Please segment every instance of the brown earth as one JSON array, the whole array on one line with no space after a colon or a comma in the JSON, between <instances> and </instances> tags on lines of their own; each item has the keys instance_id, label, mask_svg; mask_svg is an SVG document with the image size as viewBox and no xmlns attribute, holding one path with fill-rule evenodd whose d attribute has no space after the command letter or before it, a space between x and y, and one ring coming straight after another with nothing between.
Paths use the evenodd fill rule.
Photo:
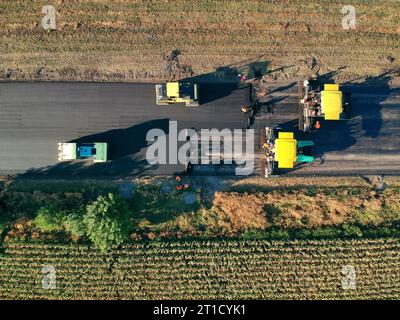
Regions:
<instances>
[{"instance_id":1,"label":"brown earth","mask_svg":"<svg viewBox=\"0 0 400 320\"><path fill-rule=\"evenodd\" d=\"M341 25L343 15L340 11L343 4L335 1L317 0L302 2L295 0L269 1L256 0L238 1L175 0L171 1L90 0L70 1L53 1L57 14L57 30L45 32L41 26L42 6L49 4L46 0L34 1L13 0L0 2L0 17L0 75L0 79L116 81L157 81L162 79L181 78L215 71L218 67L229 66L237 68L252 62L266 62L271 79L299 78L314 72L325 73L343 68L337 76L338 80L379 74L387 69L400 68L400 49L398 45L400 34L400 2L392 0L348 0L346 4L355 6L357 13L356 30L344 30ZM170 55L173 51L180 52L179 63Z\"/></svg>"}]
</instances>

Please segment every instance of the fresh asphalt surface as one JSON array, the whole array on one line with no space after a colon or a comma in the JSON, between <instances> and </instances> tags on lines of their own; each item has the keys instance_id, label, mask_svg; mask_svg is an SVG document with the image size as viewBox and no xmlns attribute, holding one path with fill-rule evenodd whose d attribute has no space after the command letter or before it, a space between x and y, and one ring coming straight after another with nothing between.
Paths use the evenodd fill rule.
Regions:
<instances>
[{"instance_id":1,"label":"fresh asphalt surface","mask_svg":"<svg viewBox=\"0 0 400 320\"><path fill-rule=\"evenodd\" d=\"M240 109L243 104L248 103L249 89L237 89L231 84L206 84L200 86L201 105L197 107L187 107L179 105L155 106L155 90L153 84L109 83L0 83L0 174L81 175L105 176L110 175L159 174L174 174L183 171L183 165L149 165L145 159L146 147L146 133L153 128L161 129L168 134L168 124L171 119L178 121L178 129L189 128L245 129L248 121ZM296 137L315 141L314 151L318 159L310 166L301 166L288 174L325 174L329 175L348 174L400 174L400 90L383 85L353 85L345 88L352 92L353 120L340 122L323 122L320 131L304 135L295 130L297 115L297 88L295 83L274 83L268 84L273 113L268 113L262 109L258 111L253 125L259 142L259 133L265 126L280 125L283 129L294 130ZM92 164L86 161L57 163L57 143L70 141L93 142L109 142L111 161L105 164ZM257 154L256 159L257 167L255 173L261 173Z\"/></svg>"},{"instance_id":2,"label":"fresh asphalt surface","mask_svg":"<svg viewBox=\"0 0 400 320\"><path fill-rule=\"evenodd\" d=\"M147 142L146 135L150 129L161 129L168 135L170 119L178 122L178 129L189 128L203 129L246 128L247 121L240 108L249 96L249 88L232 91L236 86L228 84L203 85L200 90L210 95L201 94L200 98L205 104L198 107L187 107L183 105L159 106L155 104L155 84L101 83L0 83L0 174L14 174L18 173L66 175L77 174L110 175L125 175L142 173L171 174L185 170L183 165L149 165L145 158ZM70 141L93 142L109 142L111 162L104 164L93 164L87 161L81 161L57 163L57 143Z\"/></svg>"}]
</instances>

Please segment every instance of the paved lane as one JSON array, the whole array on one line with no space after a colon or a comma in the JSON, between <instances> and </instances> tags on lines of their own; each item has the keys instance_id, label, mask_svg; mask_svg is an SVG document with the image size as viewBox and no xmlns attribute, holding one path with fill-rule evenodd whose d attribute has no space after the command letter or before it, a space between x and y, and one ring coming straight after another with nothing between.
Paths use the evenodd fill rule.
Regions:
<instances>
[{"instance_id":1,"label":"paved lane","mask_svg":"<svg viewBox=\"0 0 400 320\"><path fill-rule=\"evenodd\" d=\"M200 87L201 98L204 103L195 109L182 106L155 106L154 84L106 83L0 83L0 174L35 173L62 175L85 175L171 174L184 170L182 165L149 166L144 157L147 145L145 137L148 129L161 128L168 134L168 120L178 120L178 128L218 128L245 129L248 121L239 109L246 102L249 95L248 89L236 89L228 84L208 84ZM266 126L278 125L289 130L294 130L297 138L313 140L316 145L314 152L321 158L312 165L293 170L289 174L400 174L400 90L386 86L349 85L348 90L352 91L353 119L347 122L323 122L320 131L306 135L296 131L297 115L297 86L290 82L280 83L269 83L274 114L262 110L257 114L254 125L257 134ZM112 161L106 164L91 164L86 162L56 163L57 142L77 140L83 142L104 141L109 142Z\"/></svg>"},{"instance_id":2,"label":"paved lane","mask_svg":"<svg viewBox=\"0 0 400 320\"><path fill-rule=\"evenodd\" d=\"M155 90L153 84L103 83L0 83L0 173L5 174L13 174L22 172L56 174L132 174L149 172L154 173L169 173L182 170L183 166L148 167L144 157L147 145L145 137L148 130L154 128L161 128L168 134L168 120L176 120L179 128L246 128L247 122L240 110L241 105L245 103L249 93L248 89L232 90L232 86L223 84L205 85L201 89L200 98L207 102L199 107L188 108L182 105L162 106L155 106ZM105 141L110 143L111 158L115 160L106 164L89 165L85 162L65 163L56 163L57 142L78 140L88 142ZM203 94L214 90L218 93L210 96Z\"/></svg>"}]
</instances>

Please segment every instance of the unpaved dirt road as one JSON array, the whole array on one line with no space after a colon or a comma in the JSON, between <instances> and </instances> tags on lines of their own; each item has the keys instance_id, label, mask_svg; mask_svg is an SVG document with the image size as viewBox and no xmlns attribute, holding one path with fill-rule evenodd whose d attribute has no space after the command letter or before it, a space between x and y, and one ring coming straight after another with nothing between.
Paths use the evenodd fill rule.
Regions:
<instances>
[{"instance_id":1,"label":"unpaved dirt road","mask_svg":"<svg viewBox=\"0 0 400 320\"><path fill-rule=\"evenodd\" d=\"M178 128L216 128L245 129L248 121L240 110L241 105L248 102L249 89L237 89L231 84L210 84L200 85L202 105L193 109L182 106L156 106L154 85L148 84L113 83L0 83L0 174L90 175L174 174L183 170L183 165L149 165L145 159L147 130L158 127L168 133L168 120L178 120ZM314 152L319 158L314 164L294 170L287 174L294 174L400 174L400 89L392 88L384 83L351 85L345 88L353 93L353 120L346 122L323 122L321 130L307 135L296 132L297 104L297 88L295 82L269 83L274 114L259 110L253 126L258 134L265 126L278 125L289 130L294 130L297 137L315 141L316 146ZM104 141L109 142L112 162L92 165L86 162L56 163L57 143L76 140L84 142ZM256 174L261 174L257 159ZM215 170L209 174L219 174Z\"/></svg>"}]
</instances>

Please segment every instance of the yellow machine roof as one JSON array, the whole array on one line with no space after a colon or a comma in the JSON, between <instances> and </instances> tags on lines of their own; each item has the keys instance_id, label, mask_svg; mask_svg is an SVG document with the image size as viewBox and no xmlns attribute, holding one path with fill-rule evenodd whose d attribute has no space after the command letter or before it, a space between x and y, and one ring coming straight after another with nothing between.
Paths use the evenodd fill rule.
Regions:
<instances>
[{"instance_id":1,"label":"yellow machine roof","mask_svg":"<svg viewBox=\"0 0 400 320\"><path fill-rule=\"evenodd\" d=\"M166 85L167 96L170 97L179 97L179 82L168 82Z\"/></svg>"},{"instance_id":2,"label":"yellow machine roof","mask_svg":"<svg viewBox=\"0 0 400 320\"><path fill-rule=\"evenodd\" d=\"M297 157L297 142L294 138L294 134L291 132L278 132L278 139L276 139L275 144L276 144L275 159L278 163L278 168L293 168Z\"/></svg>"},{"instance_id":3,"label":"yellow machine roof","mask_svg":"<svg viewBox=\"0 0 400 320\"><path fill-rule=\"evenodd\" d=\"M324 90L329 91L339 91L339 84L324 84Z\"/></svg>"},{"instance_id":4,"label":"yellow machine roof","mask_svg":"<svg viewBox=\"0 0 400 320\"><path fill-rule=\"evenodd\" d=\"M324 89L321 93L321 103L322 111L324 114L326 120L340 120L340 115L343 111L343 95L339 88L339 84L325 84Z\"/></svg>"}]
</instances>

